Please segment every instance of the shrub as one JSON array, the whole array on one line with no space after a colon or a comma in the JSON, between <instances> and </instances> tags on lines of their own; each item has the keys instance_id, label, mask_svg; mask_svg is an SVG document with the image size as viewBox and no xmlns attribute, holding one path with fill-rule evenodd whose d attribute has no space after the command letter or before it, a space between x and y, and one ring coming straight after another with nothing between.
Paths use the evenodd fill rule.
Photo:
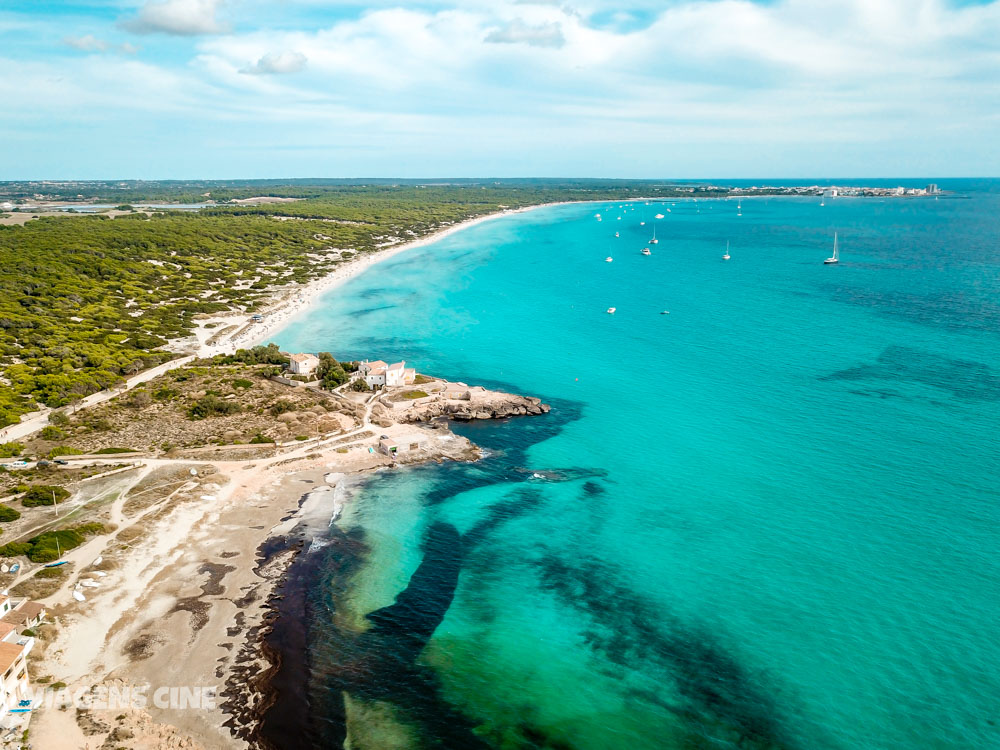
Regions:
<instances>
[{"instance_id":1,"label":"shrub","mask_svg":"<svg viewBox=\"0 0 1000 750\"><path fill-rule=\"evenodd\" d=\"M296 407L294 403L286 400L280 400L271 405L268 412L273 416L278 416L285 413L295 411Z\"/></svg>"},{"instance_id":2,"label":"shrub","mask_svg":"<svg viewBox=\"0 0 1000 750\"><path fill-rule=\"evenodd\" d=\"M299 435L294 438L297 441L305 441L309 439L309 437L305 435Z\"/></svg>"},{"instance_id":3,"label":"shrub","mask_svg":"<svg viewBox=\"0 0 1000 750\"><path fill-rule=\"evenodd\" d=\"M57 560L60 554L76 547L83 543L87 536L104 531L104 525L96 522L81 525L77 527L45 532L27 541L31 548L27 553L29 560L38 563L45 563Z\"/></svg>"},{"instance_id":4,"label":"shrub","mask_svg":"<svg viewBox=\"0 0 1000 750\"><path fill-rule=\"evenodd\" d=\"M0 504L0 522L10 522L18 519L22 515L18 511L4 504Z\"/></svg>"},{"instance_id":5,"label":"shrub","mask_svg":"<svg viewBox=\"0 0 1000 750\"><path fill-rule=\"evenodd\" d=\"M267 444L274 443L274 440L258 432L249 442L251 444Z\"/></svg>"},{"instance_id":6,"label":"shrub","mask_svg":"<svg viewBox=\"0 0 1000 750\"><path fill-rule=\"evenodd\" d=\"M70 418L64 411L55 411L49 414L48 420L51 425L62 426L67 426L70 422Z\"/></svg>"},{"instance_id":7,"label":"shrub","mask_svg":"<svg viewBox=\"0 0 1000 750\"><path fill-rule=\"evenodd\" d=\"M180 394L177 390L164 386L155 391L153 395L153 398L158 401L170 401L176 398Z\"/></svg>"},{"instance_id":8,"label":"shrub","mask_svg":"<svg viewBox=\"0 0 1000 750\"><path fill-rule=\"evenodd\" d=\"M136 449L131 448L113 447L105 447L94 452L94 455L104 455L126 453L132 453L137 452Z\"/></svg>"},{"instance_id":9,"label":"shrub","mask_svg":"<svg viewBox=\"0 0 1000 750\"><path fill-rule=\"evenodd\" d=\"M29 507L52 505L61 502L70 496L70 492L64 488L56 486L46 485L32 485L25 492L22 498L22 505Z\"/></svg>"},{"instance_id":10,"label":"shrub","mask_svg":"<svg viewBox=\"0 0 1000 750\"><path fill-rule=\"evenodd\" d=\"M10 442L6 443L0 444L0 458L12 458L20 455L24 448L22 444L15 442Z\"/></svg>"},{"instance_id":11,"label":"shrub","mask_svg":"<svg viewBox=\"0 0 1000 750\"><path fill-rule=\"evenodd\" d=\"M31 548L31 544L26 543L13 542L0 546L0 557L14 557L23 555L27 555Z\"/></svg>"},{"instance_id":12,"label":"shrub","mask_svg":"<svg viewBox=\"0 0 1000 750\"><path fill-rule=\"evenodd\" d=\"M39 435L41 439L46 440L53 441L62 439L65 435L63 431L57 427L50 425L45 427L40 431Z\"/></svg>"},{"instance_id":13,"label":"shrub","mask_svg":"<svg viewBox=\"0 0 1000 750\"><path fill-rule=\"evenodd\" d=\"M253 385L253 381L241 378L232 379L231 383L234 388L241 389L250 389Z\"/></svg>"},{"instance_id":14,"label":"shrub","mask_svg":"<svg viewBox=\"0 0 1000 750\"><path fill-rule=\"evenodd\" d=\"M83 451L79 449L68 446L55 446L49 453L50 458L66 455L82 455Z\"/></svg>"},{"instance_id":15,"label":"shrub","mask_svg":"<svg viewBox=\"0 0 1000 750\"><path fill-rule=\"evenodd\" d=\"M370 386L367 384L365 380L360 378L353 381L349 389L355 392L367 392L371 390Z\"/></svg>"},{"instance_id":16,"label":"shrub","mask_svg":"<svg viewBox=\"0 0 1000 750\"><path fill-rule=\"evenodd\" d=\"M193 420L197 420L215 416L224 416L234 414L241 411L240 405L235 401L222 399L213 394L207 394L192 404L188 411L189 418Z\"/></svg>"}]
</instances>

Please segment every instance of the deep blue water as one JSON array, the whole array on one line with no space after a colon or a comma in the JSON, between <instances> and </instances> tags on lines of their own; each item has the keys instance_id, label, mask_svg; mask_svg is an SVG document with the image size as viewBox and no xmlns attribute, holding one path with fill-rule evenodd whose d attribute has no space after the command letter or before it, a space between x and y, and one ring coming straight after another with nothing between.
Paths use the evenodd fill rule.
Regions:
<instances>
[{"instance_id":1,"label":"deep blue water","mask_svg":"<svg viewBox=\"0 0 1000 750\"><path fill-rule=\"evenodd\" d=\"M389 260L336 291L276 338L286 349L331 351L339 358L405 359L421 371L542 396L555 407L549 416L462 429L493 452L480 464L435 466L377 476L360 487L314 569L310 623L313 713L327 742L349 736L352 747L643 748L1000 748L1000 533L1000 182L938 181L956 194L934 199L764 199L716 201L561 206L498 219ZM652 257L641 256L656 212L663 212ZM839 233L842 263L825 267L835 230Z\"/></svg>"}]
</instances>

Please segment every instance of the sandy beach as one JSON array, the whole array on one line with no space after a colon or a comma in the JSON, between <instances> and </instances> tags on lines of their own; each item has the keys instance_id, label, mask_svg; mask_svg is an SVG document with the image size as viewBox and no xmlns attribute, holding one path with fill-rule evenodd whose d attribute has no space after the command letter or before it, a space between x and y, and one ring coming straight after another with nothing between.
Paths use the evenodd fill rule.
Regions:
<instances>
[{"instance_id":1,"label":"sandy beach","mask_svg":"<svg viewBox=\"0 0 1000 750\"><path fill-rule=\"evenodd\" d=\"M83 750L101 747L219 749L261 747L254 738L256 723L269 698L268 677L273 667L260 643L272 608L268 600L300 548L310 543L311 529L324 528L342 510L347 486L365 473L432 461L479 459L479 449L441 424L422 424L445 412L467 418L491 418L548 411L539 401L475 388L470 400L453 400L446 394L457 387L440 382L438 401L394 410L385 397L358 395L363 414L357 426L303 443L273 446L236 446L239 453L213 447L174 458L143 456L135 465L91 483L76 495L77 508L86 503L107 530L64 555L70 573L54 592L36 598L50 610L32 658L31 671L41 687L63 683L31 716L32 743L47 750ZM411 449L392 457L377 450L381 436ZM107 696L144 696L144 701L108 703ZM174 699L186 691L198 698L186 705ZM25 570L18 581L31 581L36 570Z\"/></svg>"}]
</instances>

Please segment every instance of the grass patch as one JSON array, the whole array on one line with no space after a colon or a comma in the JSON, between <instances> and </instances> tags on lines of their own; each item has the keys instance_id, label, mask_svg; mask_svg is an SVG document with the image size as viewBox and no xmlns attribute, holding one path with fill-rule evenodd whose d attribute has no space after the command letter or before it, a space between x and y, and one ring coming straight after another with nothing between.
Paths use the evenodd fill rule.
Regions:
<instances>
[{"instance_id":1,"label":"grass patch","mask_svg":"<svg viewBox=\"0 0 1000 750\"><path fill-rule=\"evenodd\" d=\"M400 398L406 400L413 400L427 397L429 394L421 390L410 390L412 391L407 391L400 394Z\"/></svg>"},{"instance_id":2,"label":"grass patch","mask_svg":"<svg viewBox=\"0 0 1000 750\"><path fill-rule=\"evenodd\" d=\"M126 453L130 453L139 452L133 448L111 447L107 447L94 451L94 455L104 455Z\"/></svg>"}]
</instances>

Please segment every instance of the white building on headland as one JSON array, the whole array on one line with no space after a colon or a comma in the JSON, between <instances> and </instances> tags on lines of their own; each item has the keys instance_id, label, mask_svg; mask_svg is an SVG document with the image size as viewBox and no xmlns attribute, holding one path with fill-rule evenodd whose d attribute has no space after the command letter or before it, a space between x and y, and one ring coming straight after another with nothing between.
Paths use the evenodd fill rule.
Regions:
<instances>
[{"instance_id":1,"label":"white building on headland","mask_svg":"<svg viewBox=\"0 0 1000 750\"><path fill-rule=\"evenodd\" d=\"M390 365L381 360L371 361L366 360L359 365L359 373L369 387L379 387L384 386L391 387L414 384L416 375L415 369L405 367L405 362L401 361Z\"/></svg>"},{"instance_id":2,"label":"white building on headland","mask_svg":"<svg viewBox=\"0 0 1000 750\"><path fill-rule=\"evenodd\" d=\"M290 361L289 370L292 374L305 375L313 373L319 365L319 358L313 354L294 354L290 355Z\"/></svg>"}]
</instances>

